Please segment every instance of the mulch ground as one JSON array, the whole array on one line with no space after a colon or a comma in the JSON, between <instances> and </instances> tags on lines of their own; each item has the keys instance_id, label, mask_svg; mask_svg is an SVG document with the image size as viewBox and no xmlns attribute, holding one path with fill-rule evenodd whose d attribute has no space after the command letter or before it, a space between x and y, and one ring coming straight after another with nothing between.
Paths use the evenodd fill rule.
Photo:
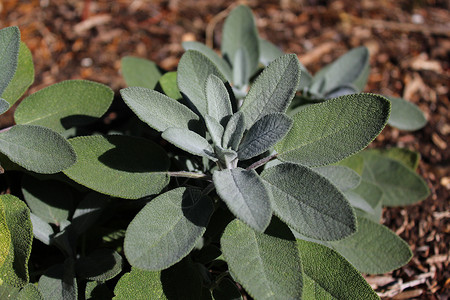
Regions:
<instances>
[{"instance_id":1,"label":"mulch ground","mask_svg":"<svg viewBox=\"0 0 450 300\"><path fill-rule=\"evenodd\" d=\"M368 276L368 280L382 297L388 299L448 299L450 293L449 248L450 217L449 204L450 177L449 144L450 126L449 122L450 44L450 2L446 0L420 0L412 1L364 0L360 1L346 0L325 1L315 0L274 0L270 1L245 1L254 11L260 33L287 52L298 54L301 62L313 73L353 47L364 45L370 49L372 69L366 91L405 98L417 104L424 112L428 120L427 127L415 132L406 132L387 127L374 143L374 146L397 146L419 151L423 157L418 170L431 188L431 196L420 203L403 208L389 208L384 211L383 222L408 242L415 255L408 265L391 273L377 276ZM36 79L28 94L54 83L67 79L87 79L105 83L116 91L125 86L120 74L120 58L126 55L133 55L151 59L166 70L174 70L183 52L181 41L198 40L218 47L224 17L236 3L232 1L186 0L150 1L140 0L97 1L93 0L75 1L49 0L31 1L7 0L0 2L0 27L17 25L21 28L22 39L32 51L35 63ZM11 126L12 119L10 114L0 119L0 127Z\"/></svg>"}]
</instances>

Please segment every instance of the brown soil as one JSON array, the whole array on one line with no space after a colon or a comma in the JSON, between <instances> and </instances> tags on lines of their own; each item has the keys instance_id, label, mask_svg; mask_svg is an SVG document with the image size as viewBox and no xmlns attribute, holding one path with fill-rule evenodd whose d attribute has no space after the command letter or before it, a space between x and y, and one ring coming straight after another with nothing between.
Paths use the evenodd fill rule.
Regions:
<instances>
[{"instance_id":1,"label":"brown soil","mask_svg":"<svg viewBox=\"0 0 450 300\"><path fill-rule=\"evenodd\" d=\"M449 193L450 187L449 144L450 126L449 122L450 44L450 2L446 0L420 0L412 1L365 0L361 1L345 0L326 1L322 0L272 0L268 1L243 1L253 9L261 35L280 46L285 52L296 53L300 59L313 73L351 48L364 45L370 49L372 69L366 91L395 96L401 96L417 104L424 111L429 122L424 129L414 132L406 132L387 127L375 142L375 146L386 145L404 147L421 152L422 158L419 170L433 192L426 201L404 208L385 209L383 222L408 242L414 253L414 258L407 266L383 276L369 276L368 280L385 299L448 299L450 286L449 269ZM205 41L217 47L220 41L220 29L227 10L237 4L232 1L186 0L151 1L139 0L98 1L92 0L39 0L31 1L8 0L0 2L0 28L16 24L21 28L22 38L32 51L35 63L36 79L28 94L61 80L81 78L105 83L116 91L125 86L120 74L120 58L126 55L134 55L151 59L167 70L174 70L182 53L181 42L187 40ZM12 120L11 115L0 120L1 127L8 126Z\"/></svg>"}]
</instances>

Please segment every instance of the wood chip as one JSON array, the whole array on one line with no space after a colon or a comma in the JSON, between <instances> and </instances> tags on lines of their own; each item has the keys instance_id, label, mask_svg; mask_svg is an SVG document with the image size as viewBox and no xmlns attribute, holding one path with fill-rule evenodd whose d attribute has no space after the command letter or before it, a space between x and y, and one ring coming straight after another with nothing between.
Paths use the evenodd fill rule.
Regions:
<instances>
[{"instance_id":1,"label":"wood chip","mask_svg":"<svg viewBox=\"0 0 450 300\"><path fill-rule=\"evenodd\" d=\"M73 29L76 34L79 35L86 31L103 24L108 23L112 19L111 15L103 14L101 15L93 16L75 25Z\"/></svg>"}]
</instances>

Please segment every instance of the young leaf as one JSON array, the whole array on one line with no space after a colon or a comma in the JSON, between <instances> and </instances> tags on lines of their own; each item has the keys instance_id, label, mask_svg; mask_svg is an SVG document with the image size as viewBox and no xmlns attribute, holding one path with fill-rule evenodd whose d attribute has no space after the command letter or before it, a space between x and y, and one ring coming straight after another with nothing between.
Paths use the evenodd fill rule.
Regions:
<instances>
[{"instance_id":1,"label":"young leaf","mask_svg":"<svg viewBox=\"0 0 450 300\"><path fill-rule=\"evenodd\" d=\"M213 290L212 295L213 293L214 300L238 300L243 299L241 294L236 284L231 280L227 278L223 278Z\"/></svg>"},{"instance_id":2,"label":"young leaf","mask_svg":"<svg viewBox=\"0 0 450 300\"><path fill-rule=\"evenodd\" d=\"M303 299L340 299L344 300L349 299L379 299L378 296L357 270L347 261L343 257L333 250L318 244L301 240L297 240L297 245L302 263L304 284L303 287Z\"/></svg>"},{"instance_id":3,"label":"young leaf","mask_svg":"<svg viewBox=\"0 0 450 300\"><path fill-rule=\"evenodd\" d=\"M245 98L241 110L245 115L246 125L247 130L258 120L263 116L270 113L279 112L284 113L289 105L296 92L300 78L300 66L297 56L293 54L287 54L278 58L269 65L257 78L251 87L248 94Z\"/></svg>"},{"instance_id":4,"label":"young leaf","mask_svg":"<svg viewBox=\"0 0 450 300\"><path fill-rule=\"evenodd\" d=\"M13 162L30 171L46 174L51 174L59 172L73 165L76 161L76 155L71 145L59 134L47 128L33 125L17 125L12 127L7 131L0 133L0 151L8 157Z\"/></svg>"},{"instance_id":5,"label":"young leaf","mask_svg":"<svg viewBox=\"0 0 450 300\"><path fill-rule=\"evenodd\" d=\"M249 82L251 75L252 75L249 55L244 47L241 47L236 50L233 60L233 86L239 89L247 85Z\"/></svg>"},{"instance_id":6,"label":"young leaf","mask_svg":"<svg viewBox=\"0 0 450 300\"><path fill-rule=\"evenodd\" d=\"M389 115L390 103L386 98L372 94L358 94L339 97L320 103L308 106L299 112L293 117L294 121L293 126L287 135L275 148L279 154L278 159L310 166L320 166L330 164L343 159L359 151L365 147L379 134L386 124Z\"/></svg>"},{"instance_id":7,"label":"young leaf","mask_svg":"<svg viewBox=\"0 0 450 300\"><path fill-rule=\"evenodd\" d=\"M348 85L354 85L358 91L362 91L366 84L370 70L369 61L370 55L368 49L365 47L358 47L348 52L329 65L324 68L314 76L311 86L311 91L312 93L325 95L341 86Z\"/></svg>"},{"instance_id":8,"label":"young leaf","mask_svg":"<svg viewBox=\"0 0 450 300\"><path fill-rule=\"evenodd\" d=\"M208 197L202 196L201 190L182 188L177 188L161 195L154 199L143 208L136 216L127 228L124 245L125 254L131 265L138 268L148 270L162 270L178 262L192 250L205 231L211 215L213 211L213 206L211 201Z\"/></svg>"},{"instance_id":9,"label":"young leaf","mask_svg":"<svg viewBox=\"0 0 450 300\"><path fill-rule=\"evenodd\" d=\"M38 284L38 288L44 299L49 300L60 300L58 299L76 300L78 299L77 282L75 275L74 268L74 262L72 258L69 258L65 260L64 264L59 264L51 266L40 278Z\"/></svg>"},{"instance_id":10,"label":"young leaf","mask_svg":"<svg viewBox=\"0 0 450 300\"><path fill-rule=\"evenodd\" d=\"M185 106L177 101L164 95L159 92L140 87L131 87L120 90L121 95L126 103L140 119L154 129L161 132L171 127L191 129L196 129L199 125L199 118L195 113Z\"/></svg>"},{"instance_id":11,"label":"young leaf","mask_svg":"<svg viewBox=\"0 0 450 300\"><path fill-rule=\"evenodd\" d=\"M391 102L391 112L388 124L392 126L402 130L413 131L418 130L422 128L426 125L427 121L422 111L413 103L401 98L391 97L387 97Z\"/></svg>"},{"instance_id":12,"label":"young leaf","mask_svg":"<svg viewBox=\"0 0 450 300\"><path fill-rule=\"evenodd\" d=\"M353 235L345 239L338 241L329 242L329 245L343 256L357 269L362 273L379 274L387 273L404 265L411 259L412 253L407 243L386 227L362 217L358 217L358 231Z\"/></svg>"},{"instance_id":13,"label":"young leaf","mask_svg":"<svg viewBox=\"0 0 450 300\"><path fill-rule=\"evenodd\" d=\"M249 159L265 152L277 142L285 136L292 126L292 120L287 115L280 113L272 113L264 116L257 121L248 131L239 147L238 155L240 160L244 160Z\"/></svg>"},{"instance_id":14,"label":"young leaf","mask_svg":"<svg viewBox=\"0 0 450 300\"><path fill-rule=\"evenodd\" d=\"M233 114L232 109L230 97L227 89L221 79L216 76L212 74L208 76L206 83L206 88L207 110L207 114L212 117L216 119L224 127L229 117Z\"/></svg>"},{"instance_id":15,"label":"young leaf","mask_svg":"<svg viewBox=\"0 0 450 300\"><path fill-rule=\"evenodd\" d=\"M0 30L0 71L0 97L2 95L8 85L15 74L18 62L19 49L20 45L20 32L18 27L14 26L10 27L4 28Z\"/></svg>"},{"instance_id":16,"label":"young leaf","mask_svg":"<svg viewBox=\"0 0 450 300\"><path fill-rule=\"evenodd\" d=\"M355 188L360 184L361 178L358 173L347 167L343 166L326 166L322 167L313 168L313 170L326 178L331 182L339 189L344 192L350 189Z\"/></svg>"},{"instance_id":17,"label":"young leaf","mask_svg":"<svg viewBox=\"0 0 450 300\"><path fill-rule=\"evenodd\" d=\"M173 71L174 72L168 72L163 75L159 80L159 83L164 94L173 99L179 100L183 98L178 88L177 83L177 72Z\"/></svg>"},{"instance_id":18,"label":"young leaf","mask_svg":"<svg viewBox=\"0 0 450 300\"><path fill-rule=\"evenodd\" d=\"M265 183L271 190L273 195L272 202L272 206L275 214L293 229L306 236L321 240L337 240L348 236L356 232L356 219L352 209L345 197L329 180L310 169L304 166L292 164L281 164L274 167L264 170L261 176Z\"/></svg>"},{"instance_id":19,"label":"young leaf","mask_svg":"<svg viewBox=\"0 0 450 300\"><path fill-rule=\"evenodd\" d=\"M44 300L43 296L42 295L39 291L36 285L31 283L28 283L19 293L17 299L18 300Z\"/></svg>"},{"instance_id":20,"label":"young leaf","mask_svg":"<svg viewBox=\"0 0 450 300\"><path fill-rule=\"evenodd\" d=\"M21 41L19 51L17 68L14 76L4 91L2 97L12 106L25 92L34 81L34 67L31 52L25 44Z\"/></svg>"},{"instance_id":21,"label":"young leaf","mask_svg":"<svg viewBox=\"0 0 450 300\"><path fill-rule=\"evenodd\" d=\"M115 295L114 300L127 300L131 299L140 300L157 299L164 300L168 298L164 294L163 286L160 279L161 273L160 271L147 271L132 267L131 272L124 274L120 279L116 285L114 292Z\"/></svg>"},{"instance_id":22,"label":"young leaf","mask_svg":"<svg viewBox=\"0 0 450 300\"><path fill-rule=\"evenodd\" d=\"M228 122L223 135L222 142L222 148L228 149L237 150L242 139L245 129L246 121L244 117L244 114L240 112L236 112L232 116Z\"/></svg>"},{"instance_id":23,"label":"young leaf","mask_svg":"<svg viewBox=\"0 0 450 300\"><path fill-rule=\"evenodd\" d=\"M200 52L204 55L217 66L220 71L226 78L228 82L232 82L232 71L229 64L223 59L213 50L205 45L201 43L193 41L187 41L182 43L183 48L186 50L196 50Z\"/></svg>"},{"instance_id":24,"label":"young leaf","mask_svg":"<svg viewBox=\"0 0 450 300\"><path fill-rule=\"evenodd\" d=\"M5 100L2 98L0 98L0 115L6 112L10 107L9 103Z\"/></svg>"},{"instance_id":25,"label":"young leaf","mask_svg":"<svg viewBox=\"0 0 450 300\"><path fill-rule=\"evenodd\" d=\"M270 232L262 233L256 232L238 220L233 220L226 228L223 234L220 242L224 257L234 278L241 284L250 295L256 299L300 299L302 291L302 269L300 259L295 240L287 226L280 222L273 222L269 228Z\"/></svg>"},{"instance_id":26,"label":"young leaf","mask_svg":"<svg viewBox=\"0 0 450 300\"><path fill-rule=\"evenodd\" d=\"M374 153L399 161L412 170L417 170L419 164L420 158L420 153L403 148L389 148L387 149L367 149L362 153Z\"/></svg>"},{"instance_id":27,"label":"young leaf","mask_svg":"<svg viewBox=\"0 0 450 300\"><path fill-rule=\"evenodd\" d=\"M52 239L55 233L52 227L46 222L36 215L32 213L30 213L30 219L32 223L33 233L34 237L38 240L47 245L50 245Z\"/></svg>"},{"instance_id":28,"label":"young leaf","mask_svg":"<svg viewBox=\"0 0 450 300\"><path fill-rule=\"evenodd\" d=\"M224 132L224 127L214 118L208 115L205 115L204 118L206 126L213 142L215 146L221 146L222 144L222 139Z\"/></svg>"},{"instance_id":29,"label":"young leaf","mask_svg":"<svg viewBox=\"0 0 450 300\"><path fill-rule=\"evenodd\" d=\"M260 38L259 39L259 47L260 51L259 62L263 64L263 65L267 67L271 62L280 57L284 55L284 53L282 50L272 43L264 39Z\"/></svg>"},{"instance_id":30,"label":"young leaf","mask_svg":"<svg viewBox=\"0 0 450 300\"><path fill-rule=\"evenodd\" d=\"M161 137L170 143L192 154L200 156L205 157L213 161L217 161L212 147L206 139L194 132L184 128L168 128L162 133Z\"/></svg>"},{"instance_id":31,"label":"young leaf","mask_svg":"<svg viewBox=\"0 0 450 300\"><path fill-rule=\"evenodd\" d=\"M110 88L102 84L90 81L82 80L67 80L47 87L29 96L22 101L15 111L14 117L17 124L38 125L44 126L54 130L60 133L74 126L80 126L94 121L105 113L111 104L113 99L114 93Z\"/></svg>"},{"instance_id":32,"label":"young leaf","mask_svg":"<svg viewBox=\"0 0 450 300\"><path fill-rule=\"evenodd\" d=\"M169 179L167 172L169 165L169 160L163 149L158 145L148 140L136 137L115 135L105 136L94 135L94 136L77 137L69 140L76 152L78 157L78 162L64 171L67 176L78 183L98 192L117 197L128 199L137 199L146 196L159 193L168 183Z\"/></svg>"},{"instance_id":33,"label":"young leaf","mask_svg":"<svg viewBox=\"0 0 450 300\"><path fill-rule=\"evenodd\" d=\"M224 58L235 68L234 61L236 53L242 47L247 52L248 56L250 70L250 76L257 70L259 59L259 40L256 25L251 11L249 7L241 5L232 10L226 19L224 24L222 36L221 51Z\"/></svg>"},{"instance_id":34,"label":"young leaf","mask_svg":"<svg viewBox=\"0 0 450 300\"><path fill-rule=\"evenodd\" d=\"M193 108L196 111L203 116L207 113L207 103L205 87L207 79L212 73L224 82L227 80L216 65L205 55L195 50L189 50L184 53L179 62L178 69L178 76L177 78L178 86L183 96Z\"/></svg>"},{"instance_id":35,"label":"young leaf","mask_svg":"<svg viewBox=\"0 0 450 300\"><path fill-rule=\"evenodd\" d=\"M159 80L162 75L155 63L149 60L141 58L129 56L126 56L121 59L121 70L124 77L126 83L128 87L142 87L150 89L154 89Z\"/></svg>"},{"instance_id":36,"label":"young leaf","mask_svg":"<svg viewBox=\"0 0 450 300\"><path fill-rule=\"evenodd\" d=\"M106 281L113 278L117 275L122 271L122 257L115 251L111 249L97 249L88 255L84 257L79 258L76 262L76 273L78 277L85 279L97 281Z\"/></svg>"},{"instance_id":37,"label":"young leaf","mask_svg":"<svg viewBox=\"0 0 450 300\"><path fill-rule=\"evenodd\" d=\"M71 226L76 234L80 235L90 228L100 216L105 208L109 205L109 197L105 195L100 194L93 192L89 192L79 203L72 217L72 221Z\"/></svg>"},{"instance_id":38,"label":"young leaf","mask_svg":"<svg viewBox=\"0 0 450 300\"><path fill-rule=\"evenodd\" d=\"M401 206L415 203L424 199L428 196L430 192L426 183L416 172L407 167L402 163L393 159L379 155L373 152L362 152L364 160L364 170L362 176L365 179L375 184L381 188L383 192L383 205L388 206Z\"/></svg>"},{"instance_id":39,"label":"young leaf","mask_svg":"<svg viewBox=\"0 0 450 300\"><path fill-rule=\"evenodd\" d=\"M67 185L61 182L50 180L39 180L29 175L25 175L22 179L22 191L25 200L33 213L46 222L58 225L62 221L68 219L74 207L74 197L71 188Z\"/></svg>"},{"instance_id":40,"label":"young leaf","mask_svg":"<svg viewBox=\"0 0 450 300\"><path fill-rule=\"evenodd\" d=\"M254 229L262 233L269 224L272 215L271 202L271 194L255 170L245 170L241 168L227 169L213 172L213 182L218 194L227 205L230 210L235 216Z\"/></svg>"},{"instance_id":41,"label":"young leaf","mask_svg":"<svg viewBox=\"0 0 450 300\"><path fill-rule=\"evenodd\" d=\"M7 229L9 232L10 240L10 244L6 246L2 240L1 248L4 248L5 246L9 248L7 256L0 268L0 280L4 283L18 288L27 284L29 280L28 267L28 261L30 256L33 236L32 228L32 224L30 220L30 213L28 208L23 201L11 195L0 195L0 202L3 206Z\"/></svg>"}]
</instances>

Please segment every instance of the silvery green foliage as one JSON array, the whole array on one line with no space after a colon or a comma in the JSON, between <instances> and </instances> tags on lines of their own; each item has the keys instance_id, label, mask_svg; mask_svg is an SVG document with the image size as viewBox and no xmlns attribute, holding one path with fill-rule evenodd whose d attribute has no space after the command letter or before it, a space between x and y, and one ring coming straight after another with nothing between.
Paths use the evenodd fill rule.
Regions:
<instances>
[{"instance_id":1,"label":"silvery green foliage","mask_svg":"<svg viewBox=\"0 0 450 300\"><path fill-rule=\"evenodd\" d=\"M363 150L388 123L404 130L417 130L426 123L418 108L404 100L362 93L369 74L369 51L363 47L352 50L312 76L294 54L287 54L259 36L250 8L240 5L231 11L224 24L220 54L197 41L182 43L185 50L176 71L166 72L150 60L128 56L122 59L122 73L128 86L120 91L123 100L136 116L123 127L110 127L100 135L87 126L104 114L111 105L113 92L104 85L80 80L67 81L48 87L25 98L14 114L17 125L0 132L0 161L4 169L24 172L21 190L25 202L11 196L0 196L0 268L7 276L0 275L0 296L36 299L112 298L117 299L242 299L245 293L257 299L378 299L360 273L384 273L406 264L412 255L407 244L379 222L382 207L410 204L424 199L429 193L426 183L416 174L418 154L401 149ZM0 90L0 113L7 111L32 82L33 67L31 57L16 27L0 31ZM30 278L27 267L32 235L48 247L56 247L60 253L37 278Z\"/></svg>"}]
</instances>

